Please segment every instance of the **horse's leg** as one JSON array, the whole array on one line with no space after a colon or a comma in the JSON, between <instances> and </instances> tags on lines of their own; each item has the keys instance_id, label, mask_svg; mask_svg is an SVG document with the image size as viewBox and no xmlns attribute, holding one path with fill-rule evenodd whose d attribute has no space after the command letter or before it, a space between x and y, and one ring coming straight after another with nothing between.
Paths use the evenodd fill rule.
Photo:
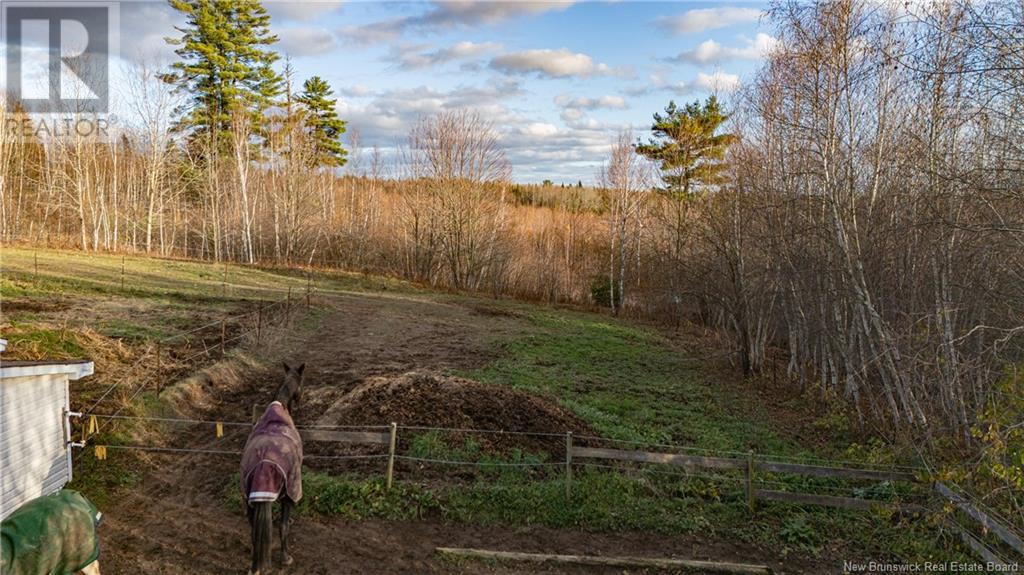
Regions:
<instances>
[{"instance_id":1,"label":"horse's leg","mask_svg":"<svg viewBox=\"0 0 1024 575\"><path fill-rule=\"evenodd\" d=\"M82 569L80 572L83 575L100 575L99 561L97 559Z\"/></svg>"},{"instance_id":2,"label":"horse's leg","mask_svg":"<svg viewBox=\"0 0 1024 575\"><path fill-rule=\"evenodd\" d=\"M280 522L280 535L282 548L283 562L284 565L290 565L293 559L288 552L288 537L290 522L290 515L294 502L286 495L281 498L282 506L282 510Z\"/></svg>"},{"instance_id":3,"label":"horse's leg","mask_svg":"<svg viewBox=\"0 0 1024 575\"><path fill-rule=\"evenodd\" d=\"M258 573L258 566L257 537L255 521L255 506L250 504L246 503L247 518L251 529L251 546L252 550L251 557L251 566L248 574L251 575Z\"/></svg>"}]
</instances>

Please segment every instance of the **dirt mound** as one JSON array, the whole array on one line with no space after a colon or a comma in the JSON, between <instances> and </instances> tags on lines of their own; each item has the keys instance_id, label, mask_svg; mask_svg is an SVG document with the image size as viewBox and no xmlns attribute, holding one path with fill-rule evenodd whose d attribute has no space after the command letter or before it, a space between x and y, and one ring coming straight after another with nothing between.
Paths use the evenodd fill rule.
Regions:
<instances>
[{"instance_id":1,"label":"dirt mound","mask_svg":"<svg viewBox=\"0 0 1024 575\"><path fill-rule=\"evenodd\" d=\"M503 386L485 384L463 378L442 376L424 371L415 371L396 376L382 376L369 378L334 403L319 419L320 425L377 425L394 421L401 425L519 432L523 431L560 434L570 431L579 434L589 434L593 431L583 420L553 401ZM497 434L474 434L476 441L486 447L522 446L548 449L554 445L565 445L562 437L520 436Z\"/></svg>"}]
</instances>

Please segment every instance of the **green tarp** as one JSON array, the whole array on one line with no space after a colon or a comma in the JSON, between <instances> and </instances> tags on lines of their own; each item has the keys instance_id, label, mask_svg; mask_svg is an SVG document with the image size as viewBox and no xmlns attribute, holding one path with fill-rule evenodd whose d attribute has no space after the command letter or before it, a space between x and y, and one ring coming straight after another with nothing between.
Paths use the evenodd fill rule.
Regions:
<instances>
[{"instance_id":1,"label":"green tarp","mask_svg":"<svg viewBox=\"0 0 1024 575\"><path fill-rule=\"evenodd\" d=\"M65 575L77 572L98 558L100 552L98 536L96 530L100 515L95 506L77 491L63 490L54 494L40 497L25 503L0 523L0 572L4 575Z\"/></svg>"}]
</instances>

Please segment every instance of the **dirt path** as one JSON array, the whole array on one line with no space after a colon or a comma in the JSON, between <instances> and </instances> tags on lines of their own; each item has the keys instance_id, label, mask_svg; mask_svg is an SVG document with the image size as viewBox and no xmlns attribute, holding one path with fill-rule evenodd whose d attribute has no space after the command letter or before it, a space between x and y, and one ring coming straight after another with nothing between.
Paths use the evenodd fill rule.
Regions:
<instances>
[{"instance_id":1,"label":"dirt path","mask_svg":"<svg viewBox=\"0 0 1024 575\"><path fill-rule=\"evenodd\" d=\"M616 570L445 562L435 557L435 546L458 546L534 552L667 556L770 564L786 572L826 573L831 566L804 562L783 564L769 552L750 545L719 542L710 537L657 535L646 533L594 534L581 531L540 528L483 527L430 521L390 522L373 520L357 521L304 516L297 518L292 530L294 564L278 573L623 573ZM314 421L339 397L368 377L400 374L414 369L443 372L480 366L490 358L485 347L488 334L528 330L522 319L488 312L486 308L391 297L346 295L334 296L318 330L310 337L292 338L281 344L290 362L306 362L305 395L296 415L297 422ZM225 483L238 470L236 457L198 454L148 456L152 471L105 512L103 568L105 573L193 574L246 572L250 537L243 513L228 511L224 493ZM252 403L267 403L281 377L277 370L213 389L214 404L195 415L230 420L249 420ZM248 430L228 428L225 438L214 439L209 431L185 431L173 439L176 445L239 450Z\"/></svg>"}]
</instances>

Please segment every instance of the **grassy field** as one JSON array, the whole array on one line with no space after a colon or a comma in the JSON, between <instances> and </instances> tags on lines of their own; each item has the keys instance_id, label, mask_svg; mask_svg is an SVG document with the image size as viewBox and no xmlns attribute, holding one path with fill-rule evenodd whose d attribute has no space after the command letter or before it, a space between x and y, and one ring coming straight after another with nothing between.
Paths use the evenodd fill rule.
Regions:
<instances>
[{"instance_id":1,"label":"grassy field","mask_svg":"<svg viewBox=\"0 0 1024 575\"><path fill-rule=\"evenodd\" d=\"M385 492L378 476L307 473L306 499L299 511L329 517L379 517L396 520L443 516L446 520L489 525L537 525L598 531L641 530L662 533L697 533L749 542L786 553L909 560L959 557L925 519L882 512L866 513L762 503L754 517L749 516L742 487L735 476L641 470L630 473L580 466L569 499L559 469L547 474L518 468L486 469L471 479L449 483L404 477L395 491ZM823 454L820 444L813 448L783 431L756 394L737 391L742 387L721 385L721 372L679 351L679 346L658 330L593 313L433 293L393 280L349 274L318 272L315 283L318 294L373 297L386 310L388 298L412 304L462 306L487 306L501 311L507 328L490 332L486 322L467 327L494 358L477 367L456 369L455 374L489 384L509 386L558 401L584 419L601 436L627 442L672 444L724 453L756 452L800 459ZM3 333L10 340L9 357L96 357L100 385L130 361L152 342L264 301L304 296L308 280L298 271L56 251L3 248L0 288ZM120 489L133 489L141 473L127 460L99 465L88 455L79 462L80 484L102 504ZM858 486L830 479L777 477L781 488L872 497L889 496L896 488L886 484ZM412 455L460 460L485 457L476 445L425 436L412 444ZM869 449L838 440L823 455L885 463L894 457L883 448ZM165 409L152 395L143 394L133 413L159 413ZM513 453L515 461L546 461L546 453ZM224 487L228 501L237 477ZM314 338L315 321L303 328Z\"/></svg>"},{"instance_id":2,"label":"grassy field","mask_svg":"<svg viewBox=\"0 0 1024 575\"><path fill-rule=\"evenodd\" d=\"M318 294L363 293L367 291L404 290L413 294L414 287L393 280L335 272L317 271L315 283L310 284L302 270L214 264L168 259L100 254L4 246L0 252L0 294L5 333L10 344L9 357L80 357L87 351L80 334L69 334L66 323L70 321L95 333L128 344L142 344L175 335L230 314L241 312L260 302L278 301L290 297L302 302L309 286Z\"/></svg>"}]
</instances>

